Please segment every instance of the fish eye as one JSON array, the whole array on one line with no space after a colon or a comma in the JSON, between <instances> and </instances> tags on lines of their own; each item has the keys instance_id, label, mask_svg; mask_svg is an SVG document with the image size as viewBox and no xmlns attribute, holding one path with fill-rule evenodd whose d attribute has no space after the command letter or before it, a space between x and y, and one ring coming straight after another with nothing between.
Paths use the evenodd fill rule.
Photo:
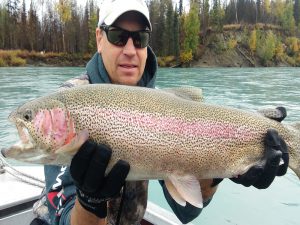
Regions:
<instances>
[{"instance_id":1,"label":"fish eye","mask_svg":"<svg viewBox=\"0 0 300 225\"><path fill-rule=\"evenodd\" d=\"M31 121L32 117L32 111L29 109L28 109L25 111L24 118L26 121Z\"/></svg>"}]
</instances>

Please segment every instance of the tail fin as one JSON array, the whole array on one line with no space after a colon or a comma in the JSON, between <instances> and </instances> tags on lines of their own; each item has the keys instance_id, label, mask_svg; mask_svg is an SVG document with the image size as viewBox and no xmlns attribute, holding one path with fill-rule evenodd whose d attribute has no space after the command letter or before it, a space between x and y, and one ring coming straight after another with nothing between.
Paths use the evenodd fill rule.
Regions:
<instances>
[{"instance_id":1,"label":"tail fin","mask_svg":"<svg viewBox=\"0 0 300 225\"><path fill-rule=\"evenodd\" d=\"M284 126L290 131L291 137L292 135L291 139L288 144L290 158L289 163L289 167L295 172L299 179L300 179L300 122L299 122L287 125Z\"/></svg>"}]
</instances>

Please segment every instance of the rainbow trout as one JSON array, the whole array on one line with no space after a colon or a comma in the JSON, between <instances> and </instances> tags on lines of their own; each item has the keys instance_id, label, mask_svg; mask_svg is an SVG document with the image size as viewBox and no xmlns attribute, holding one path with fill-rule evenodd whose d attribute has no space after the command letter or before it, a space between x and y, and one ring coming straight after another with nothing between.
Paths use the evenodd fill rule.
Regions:
<instances>
[{"instance_id":1,"label":"rainbow trout","mask_svg":"<svg viewBox=\"0 0 300 225\"><path fill-rule=\"evenodd\" d=\"M120 159L128 161L131 167L127 180L161 179L166 181L167 187L173 198L180 204L184 205L186 201L197 207L202 207L202 199L199 180L213 178L230 178L244 173L252 166L265 163L264 152L264 138L268 129L276 129L286 142L290 156L289 167L300 177L300 124L283 124L265 117L257 113L248 112L232 108L207 104L196 100L201 100L200 92L196 89L161 90L108 84L95 84L76 87L60 91L34 100L24 104L11 114L9 118L17 127L21 141L7 149L2 149L2 153L5 157L33 163L63 165L69 165L72 157L78 150L81 144L88 139L107 145L114 151L107 172Z\"/></svg>"}]
</instances>

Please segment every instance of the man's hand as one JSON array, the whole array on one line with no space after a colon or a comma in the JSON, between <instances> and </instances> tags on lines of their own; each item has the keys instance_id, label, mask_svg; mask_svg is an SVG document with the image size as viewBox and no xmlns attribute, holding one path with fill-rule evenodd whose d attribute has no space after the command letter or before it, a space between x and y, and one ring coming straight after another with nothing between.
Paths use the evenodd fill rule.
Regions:
<instances>
[{"instance_id":1,"label":"man's hand","mask_svg":"<svg viewBox=\"0 0 300 225\"><path fill-rule=\"evenodd\" d=\"M70 167L70 172L76 186L77 197L79 202L83 208L100 218L105 218L107 215L107 201L114 197L118 196L128 174L130 169L130 166L126 161L120 160L115 164L106 177L105 172L112 154L111 149L106 146L97 144L91 141L86 141L73 158Z\"/></svg>"},{"instance_id":2,"label":"man's hand","mask_svg":"<svg viewBox=\"0 0 300 225\"><path fill-rule=\"evenodd\" d=\"M268 130L267 134L264 141L265 147L265 152L266 164L263 166L254 166L251 168L244 174L236 178L231 178L232 181L236 183L241 184L247 187L251 186L251 185L259 189L264 189L269 187L275 178L277 176L281 176L286 174L288 166L289 160L289 156L286 144L283 139L279 137L278 133L274 130ZM281 157L283 161L282 166L280 163Z\"/></svg>"},{"instance_id":3,"label":"man's hand","mask_svg":"<svg viewBox=\"0 0 300 225\"><path fill-rule=\"evenodd\" d=\"M244 174L236 178L231 178L232 181L236 183L241 184L247 187L253 186L259 189L264 189L269 187L277 175L278 176L282 176L286 174L289 162L289 154L287 150L287 146L285 142L278 134L276 130L272 130L268 130L264 140L265 153L264 158L265 156L266 161L265 165L261 166L254 166L251 168ZM270 115L266 112L262 113L267 117L276 121L281 122L287 115L285 107L277 107ZM219 184L223 179L214 179L212 186L213 187ZM280 164L280 159L284 160L282 164Z\"/></svg>"}]
</instances>

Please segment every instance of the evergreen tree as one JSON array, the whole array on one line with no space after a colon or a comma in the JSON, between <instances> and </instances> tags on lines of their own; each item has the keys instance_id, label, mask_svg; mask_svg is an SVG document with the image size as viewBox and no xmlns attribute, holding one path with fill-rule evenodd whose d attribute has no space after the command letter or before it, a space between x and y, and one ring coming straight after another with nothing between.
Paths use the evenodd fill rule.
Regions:
<instances>
[{"instance_id":1,"label":"evergreen tree","mask_svg":"<svg viewBox=\"0 0 300 225\"><path fill-rule=\"evenodd\" d=\"M257 0L256 3L256 23L261 21L261 0Z\"/></svg>"},{"instance_id":2,"label":"evergreen tree","mask_svg":"<svg viewBox=\"0 0 300 225\"><path fill-rule=\"evenodd\" d=\"M178 10L179 16L181 16L183 12L183 0L179 0L179 6Z\"/></svg>"},{"instance_id":3,"label":"evergreen tree","mask_svg":"<svg viewBox=\"0 0 300 225\"><path fill-rule=\"evenodd\" d=\"M88 32L89 36L88 43L88 52L91 53L95 52L96 50L96 43L95 38L96 34L95 32L98 22L98 13L97 9L93 0L90 1L89 16L89 21Z\"/></svg>"},{"instance_id":4,"label":"evergreen tree","mask_svg":"<svg viewBox=\"0 0 300 225\"><path fill-rule=\"evenodd\" d=\"M184 27L185 36L184 43L184 50L185 52L189 52L196 53L198 47L199 41L200 26L200 22L198 14L197 5L194 3L190 6L190 10L185 20Z\"/></svg>"},{"instance_id":5,"label":"evergreen tree","mask_svg":"<svg viewBox=\"0 0 300 225\"><path fill-rule=\"evenodd\" d=\"M174 45L174 12L173 7L172 0L168 0L166 3L166 16L165 35L166 35L164 38L165 40L169 40L165 42L166 49L165 51L166 55L174 55L175 51L174 50L175 43Z\"/></svg>"},{"instance_id":6,"label":"evergreen tree","mask_svg":"<svg viewBox=\"0 0 300 225\"><path fill-rule=\"evenodd\" d=\"M180 29L179 26L180 26L179 21L179 13L177 9L177 5L176 3L174 14L174 24L173 22L174 28L174 53L176 60L177 63L179 63L180 51L179 34Z\"/></svg>"},{"instance_id":7,"label":"evergreen tree","mask_svg":"<svg viewBox=\"0 0 300 225\"><path fill-rule=\"evenodd\" d=\"M37 50L38 38L38 34L39 24L36 9L34 5L33 0L31 0L28 16L28 37L30 48L30 50Z\"/></svg>"},{"instance_id":8,"label":"evergreen tree","mask_svg":"<svg viewBox=\"0 0 300 225\"><path fill-rule=\"evenodd\" d=\"M8 38L7 39L7 45L6 47L10 49L18 48L17 42L18 26L17 27L18 20L18 16L19 10L18 6L19 4L19 0L8 0L6 4L8 16L7 18L7 22L5 28L5 32Z\"/></svg>"},{"instance_id":9,"label":"evergreen tree","mask_svg":"<svg viewBox=\"0 0 300 225\"><path fill-rule=\"evenodd\" d=\"M229 4L225 7L225 10L224 23L230 24L233 23L238 23L237 9L236 0L230 0Z\"/></svg>"},{"instance_id":10,"label":"evergreen tree","mask_svg":"<svg viewBox=\"0 0 300 225\"><path fill-rule=\"evenodd\" d=\"M202 26L202 32L205 37L206 33L206 32L209 26L209 0L203 0L202 3L202 15L201 20L202 24L201 28Z\"/></svg>"},{"instance_id":11,"label":"evergreen tree","mask_svg":"<svg viewBox=\"0 0 300 225\"><path fill-rule=\"evenodd\" d=\"M27 42L27 14L26 9L25 0L23 0L21 13L21 17L20 30L19 28L20 33L18 34L19 40L19 47L22 49L26 49L24 48L28 47Z\"/></svg>"},{"instance_id":12,"label":"evergreen tree","mask_svg":"<svg viewBox=\"0 0 300 225\"><path fill-rule=\"evenodd\" d=\"M45 18L45 15L44 6L47 0L38 0L37 3L40 9L41 14L40 15L40 25L41 29L40 31L41 37L41 41L40 45L42 50L46 49L45 48L45 26L47 18L46 16Z\"/></svg>"},{"instance_id":13,"label":"evergreen tree","mask_svg":"<svg viewBox=\"0 0 300 225\"><path fill-rule=\"evenodd\" d=\"M296 25L297 26L299 26L300 24L299 25L300 21L300 14L299 16L300 12L300 5L299 0L295 0L294 3L294 17Z\"/></svg>"},{"instance_id":14,"label":"evergreen tree","mask_svg":"<svg viewBox=\"0 0 300 225\"><path fill-rule=\"evenodd\" d=\"M80 19L78 14L79 10L77 10L77 1L75 0L71 0L70 5L71 3L71 18L67 23L66 21L65 33L66 37L65 42L66 40L66 51L72 53L80 52L81 51L80 44L81 35L80 24Z\"/></svg>"},{"instance_id":15,"label":"evergreen tree","mask_svg":"<svg viewBox=\"0 0 300 225\"><path fill-rule=\"evenodd\" d=\"M161 33L159 33L160 21L160 14L159 16L160 10L160 4L159 0L151 0L149 4L149 10L150 18L152 26L152 32L151 37L150 44L154 51L158 54L159 52L160 47L159 43L161 38Z\"/></svg>"},{"instance_id":16,"label":"evergreen tree","mask_svg":"<svg viewBox=\"0 0 300 225\"><path fill-rule=\"evenodd\" d=\"M1 49L5 49L6 44L6 40L7 36L6 29L8 17L8 14L6 9L3 4L2 6L0 3L0 47Z\"/></svg>"},{"instance_id":17,"label":"evergreen tree","mask_svg":"<svg viewBox=\"0 0 300 225\"><path fill-rule=\"evenodd\" d=\"M213 0L213 4L211 13L210 17L211 25L215 27L218 31L221 31L223 27L223 23L224 13L223 8L222 10L220 0Z\"/></svg>"},{"instance_id":18,"label":"evergreen tree","mask_svg":"<svg viewBox=\"0 0 300 225\"><path fill-rule=\"evenodd\" d=\"M166 54L166 42L168 42L168 38L166 34L165 36L166 14L166 7L165 0L161 0L160 2L159 9L158 21L156 25L157 27L157 34L159 35L157 41L157 48L158 46L157 52L159 56L165 56Z\"/></svg>"}]
</instances>

